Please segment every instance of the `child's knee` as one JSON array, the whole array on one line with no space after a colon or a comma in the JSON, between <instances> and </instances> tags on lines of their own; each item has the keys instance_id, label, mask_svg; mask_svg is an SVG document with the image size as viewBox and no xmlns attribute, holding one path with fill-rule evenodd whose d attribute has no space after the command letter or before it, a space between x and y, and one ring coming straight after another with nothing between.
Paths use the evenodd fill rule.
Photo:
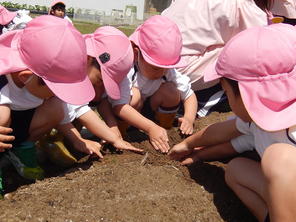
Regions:
<instances>
[{"instance_id":1,"label":"child's knee","mask_svg":"<svg viewBox=\"0 0 296 222\"><path fill-rule=\"evenodd\" d=\"M167 83L163 83L159 89L160 93L164 99L168 101L168 100L173 102L174 103L179 103L180 101L180 92L177 88L175 84L172 82L165 82Z\"/></svg>"},{"instance_id":2,"label":"child's knee","mask_svg":"<svg viewBox=\"0 0 296 222\"><path fill-rule=\"evenodd\" d=\"M287 144L283 144L277 143L279 144L273 144L266 149L263 155L261 162L262 169L263 173L268 181L271 182L275 180L281 181L284 182L284 180L291 180L292 178L296 178L296 164L295 160L296 156L296 151L295 147L292 146Z\"/></svg>"},{"instance_id":3,"label":"child's knee","mask_svg":"<svg viewBox=\"0 0 296 222\"><path fill-rule=\"evenodd\" d=\"M236 174L237 174L237 170L239 167L243 158L239 158L239 157L231 160L227 165L225 171L225 176L224 174L225 180L226 184L231 187L235 182Z\"/></svg>"},{"instance_id":4,"label":"child's knee","mask_svg":"<svg viewBox=\"0 0 296 222\"><path fill-rule=\"evenodd\" d=\"M177 88L174 83L170 82L165 82L167 83L163 83L157 91L151 98L151 106L153 110L157 110L156 109L158 106L167 107L177 106L180 102L180 92Z\"/></svg>"},{"instance_id":5,"label":"child's knee","mask_svg":"<svg viewBox=\"0 0 296 222\"><path fill-rule=\"evenodd\" d=\"M49 117L57 121L59 121L63 120L64 116L64 106L63 102L59 99L55 97L52 98L45 101L44 106L46 106L46 111L48 116L49 114Z\"/></svg>"}]
</instances>

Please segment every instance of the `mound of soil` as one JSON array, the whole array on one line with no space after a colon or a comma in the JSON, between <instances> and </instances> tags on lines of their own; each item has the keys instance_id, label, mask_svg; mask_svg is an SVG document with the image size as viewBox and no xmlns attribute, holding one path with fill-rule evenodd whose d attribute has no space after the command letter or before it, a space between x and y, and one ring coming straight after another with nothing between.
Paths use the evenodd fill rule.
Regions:
<instances>
[{"instance_id":1,"label":"mound of soil","mask_svg":"<svg viewBox=\"0 0 296 222\"><path fill-rule=\"evenodd\" d=\"M256 221L255 219L226 185L224 181L224 170L225 164L221 162L210 162L198 163L188 167L181 166L178 162L169 160L167 156L156 152L149 143L146 136L137 131L129 131L129 138L135 146L142 148L146 151L145 156L129 152L125 152L121 154L106 154L103 161L91 160L78 164L70 169L62 170L51 164L46 165L45 169L48 175L46 179L33 183L22 179L12 170L5 173L5 186L10 193L1 201L0 212L0 221L7 221L72 222L126 221L130 222L137 221L164 221L213 222L219 221L237 222L245 222ZM225 120L230 113L223 114L213 113L207 117L196 120L196 131L213 122ZM175 144L182 140L177 129L173 128L168 132L170 137L171 145Z\"/></svg>"}]
</instances>

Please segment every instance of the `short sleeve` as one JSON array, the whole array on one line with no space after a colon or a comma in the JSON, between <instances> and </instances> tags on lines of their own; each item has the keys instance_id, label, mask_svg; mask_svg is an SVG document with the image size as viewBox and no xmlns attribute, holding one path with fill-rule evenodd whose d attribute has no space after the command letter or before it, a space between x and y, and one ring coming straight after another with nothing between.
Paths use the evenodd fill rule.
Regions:
<instances>
[{"instance_id":1,"label":"short sleeve","mask_svg":"<svg viewBox=\"0 0 296 222\"><path fill-rule=\"evenodd\" d=\"M191 89L191 85L189 77L185 75L183 75L178 71L175 69L170 69L166 75L167 81L170 81L175 83L177 88L180 92L181 94L181 98L183 101L193 94L193 90Z\"/></svg>"},{"instance_id":2,"label":"short sleeve","mask_svg":"<svg viewBox=\"0 0 296 222\"><path fill-rule=\"evenodd\" d=\"M243 133L241 134L252 135L251 130L251 123L247 122L245 122L241 119L238 117L236 117L236 126L239 132Z\"/></svg>"},{"instance_id":3,"label":"short sleeve","mask_svg":"<svg viewBox=\"0 0 296 222\"><path fill-rule=\"evenodd\" d=\"M250 151L254 149L255 146L254 141L254 137L251 135L242 135L240 136L235 138L231 140L231 143L235 151L239 153L242 153L246 151Z\"/></svg>"},{"instance_id":4,"label":"short sleeve","mask_svg":"<svg viewBox=\"0 0 296 222\"><path fill-rule=\"evenodd\" d=\"M60 124L64 124L69 123L73 121L77 118L84 114L90 110L90 107L87 105L75 105L64 103L63 102L64 114L64 118L60 123Z\"/></svg>"},{"instance_id":5,"label":"short sleeve","mask_svg":"<svg viewBox=\"0 0 296 222\"><path fill-rule=\"evenodd\" d=\"M112 106L113 107L118 105L129 104L131 97L131 90L132 84L129 78L127 77L125 77L120 84L120 99L117 100L111 99L109 96L108 99Z\"/></svg>"}]
</instances>

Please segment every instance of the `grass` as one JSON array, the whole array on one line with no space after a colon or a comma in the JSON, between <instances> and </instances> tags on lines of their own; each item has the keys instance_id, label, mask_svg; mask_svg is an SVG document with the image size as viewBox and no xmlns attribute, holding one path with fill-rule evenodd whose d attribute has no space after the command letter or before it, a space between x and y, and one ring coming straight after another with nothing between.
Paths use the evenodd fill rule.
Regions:
<instances>
[{"instance_id":1,"label":"grass","mask_svg":"<svg viewBox=\"0 0 296 222\"><path fill-rule=\"evenodd\" d=\"M74 22L74 26L83 34L91 33L95 31L96 29L100 27L100 25L99 24L83 22ZM130 26L119 26L115 28L117 28L123 32L128 36L134 32L135 28L136 27Z\"/></svg>"},{"instance_id":2,"label":"grass","mask_svg":"<svg viewBox=\"0 0 296 222\"><path fill-rule=\"evenodd\" d=\"M98 28L100 27L100 25L95 23L91 23L85 22L74 21L73 23L76 28L83 34L92 33ZM120 27L114 26L123 32L128 36L133 33L136 27L132 26L118 26ZM41 15L38 14L35 14L31 13L30 16L34 18Z\"/></svg>"}]
</instances>

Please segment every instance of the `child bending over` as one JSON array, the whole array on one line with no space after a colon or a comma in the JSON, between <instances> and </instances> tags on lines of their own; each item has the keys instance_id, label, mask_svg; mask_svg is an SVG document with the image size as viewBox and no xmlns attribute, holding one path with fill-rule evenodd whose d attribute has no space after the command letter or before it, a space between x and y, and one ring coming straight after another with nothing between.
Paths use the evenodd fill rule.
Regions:
<instances>
[{"instance_id":1,"label":"child bending over","mask_svg":"<svg viewBox=\"0 0 296 222\"><path fill-rule=\"evenodd\" d=\"M295 56L296 30L294 26L283 24L277 24L264 27L250 28L240 33L227 43L220 55L215 66L206 70L205 75L205 81L219 79L226 94L233 112L237 115L236 119L214 124L207 127L173 147L169 154L174 160L184 160L195 157L194 150L199 147L212 146L218 146L222 144L221 149L225 148L226 152L233 153L228 142L242 135L244 136L237 145L254 147L261 158L261 162L239 157L232 160L228 165L225 175L226 182L242 201L260 221L286 222L295 221L296 213L295 214L296 194L295 187L296 179L296 144L295 121L296 95L295 89L296 61Z\"/></svg>"}]
</instances>

